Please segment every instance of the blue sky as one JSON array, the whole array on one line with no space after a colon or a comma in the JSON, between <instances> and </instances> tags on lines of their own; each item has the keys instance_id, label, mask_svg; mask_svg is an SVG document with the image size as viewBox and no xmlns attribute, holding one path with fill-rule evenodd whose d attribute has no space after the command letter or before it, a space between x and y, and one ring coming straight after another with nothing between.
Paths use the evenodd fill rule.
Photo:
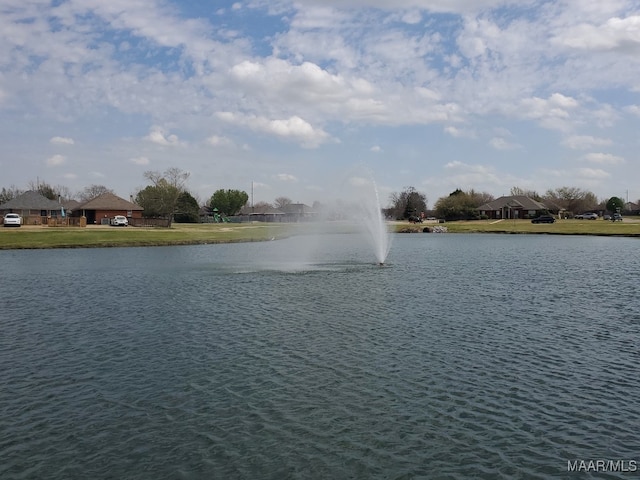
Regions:
<instances>
[{"instance_id":1,"label":"blue sky","mask_svg":"<svg viewBox=\"0 0 640 480\"><path fill-rule=\"evenodd\" d=\"M3 0L0 13L0 187L24 187L37 179L78 191L91 184L103 184L126 198L145 185L144 171L178 167L191 173L187 186L203 202L218 188L253 189L255 203L283 196L309 204L330 199L343 178L357 163L368 166L384 199L410 185L427 195L429 205L457 188L484 191L500 197L515 186L542 192L564 186L584 188L605 199L616 194L635 202L640 196L640 6L637 1L609 0L534 1L530 0L296 0L217 1L97 0Z\"/></svg>"}]
</instances>

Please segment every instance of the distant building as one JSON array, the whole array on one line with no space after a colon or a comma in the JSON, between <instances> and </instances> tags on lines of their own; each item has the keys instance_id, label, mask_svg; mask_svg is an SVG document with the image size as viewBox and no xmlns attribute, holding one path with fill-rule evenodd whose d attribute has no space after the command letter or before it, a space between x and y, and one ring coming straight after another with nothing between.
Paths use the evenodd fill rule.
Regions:
<instances>
[{"instance_id":1,"label":"distant building","mask_svg":"<svg viewBox=\"0 0 640 480\"><path fill-rule=\"evenodd\" d=\"M629 215L640 215L640 204L632 202L626 202L623 210L624 214Z\"/></svg>"},{"instance_id":2,"label":"distant building","mask_svg":"<svg viewBox=\"0 0 640 480\"><path fill-rule=\"evenodd\" d=\"M539 215L547 213L553 209L541 202L534 200L529 197L520 195L514 196L503 196L490 202L478 207L478 211L480 215L488 217L490 219L525 219L538 217Z\"/></svg>"},{"instance_id":3,"label":"distant building","mask_svg":"<svg viewBox=\"0 0 640 480\"><path fill-rule=\"evenodd\" d=\"M97 224L109 224L111 218L117 215L122 215L127 217L129 221L142 218L143 207L119 197L112 193L106 192L88 201L75 206L72 212L72 216L77 217L83 216L86 217L88 225Z\"/></svg>"},{"instance_id":4,"label":"distant building","mask_svg":"<svg viewBox=\"0 0 640 480\"><path fill-rule=\"evenodd\" d=\"M281 209L284 213L284 221L294 222L310 220L315 218L316 214L312 208L305 204L299 203L291 203L282 207Z\"/></svg>"},{"instance_id":5,"label":"distant building","mask_svg":"<svg viewBox=\"0 0 640 480\"><path fill-rule=\"evenodd\" d=\"M7 213L16 213L22 216L24 225L38 225L47 224L49 218L55 218L62 217L64 208L60 202L46 198L37 191L28 191L0 205L0 215L4 216Z\"/></svg>"}]
</instances>

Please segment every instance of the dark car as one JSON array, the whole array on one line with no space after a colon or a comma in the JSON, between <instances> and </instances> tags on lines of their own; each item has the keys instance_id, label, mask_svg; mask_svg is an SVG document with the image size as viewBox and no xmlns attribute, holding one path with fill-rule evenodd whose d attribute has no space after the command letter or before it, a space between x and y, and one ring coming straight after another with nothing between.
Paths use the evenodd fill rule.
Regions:
<instances>
[{"instance_id":1,"label":"dark car","mask_svg":"<svg viewBox=\"0 0 640 480\"><path fill-rule=\"evenodd\" d=\"M538 217L533 219L532 220L531 222L535 224L540 223L553 223L555 222L555 218L553 216L549 215L542 215Z\"/></svg>"}]
</instances>

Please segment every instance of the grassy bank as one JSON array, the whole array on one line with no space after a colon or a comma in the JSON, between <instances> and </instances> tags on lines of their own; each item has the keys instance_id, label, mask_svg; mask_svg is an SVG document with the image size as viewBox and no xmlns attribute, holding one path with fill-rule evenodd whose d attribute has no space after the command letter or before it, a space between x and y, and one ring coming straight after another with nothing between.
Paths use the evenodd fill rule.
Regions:
<instances>
[{"instance_id":1,"label":"grassy bank","mask_svg":"<svg viewBox=\"0 0 640 480\"><path fill-rule=\"evenodd\" d=\"M448 231L452 233L507 233L511 234L524 233L535 233L577 235L602 235L625 236L640 236L640 219L627 219L623 222L613 222L602 220L572 220L559 220L552 224L532 224L530 220L504 220L500 221L490 220L449 222L444 224L422 224L410 225L406 223L396 223L394 227L396 231L408 227L421 231L424 227L437 225L446 226Z\"/></svg>"},{"instance_id":2,"label":"grassy bank","mask_svg":"<svg viewBox=\"0 0 640 480\"><path fill-rule=\"evenodd\" d=\"M0 228L0 249L72 248L89 247L149 246L264 241L310 231L326 231L323 225L302 224L248 223L246 224L175 224L170 228L151 228L90 226L85 228L71 227L26 226L18 228ZM602 220L565 220L550 224L532 224L529 220L479 221L451 222L437 225L446 226L450 233L542 233L546 234L640 236L640 219L625 219L625 221L614 223ZM394 231L410 228L417 232L421 232L423 228L437 224L422 224L412 225L406 222L393 222L389 228ZM348 224L340 224L331 231L353 231Z\"/></svg>"},{"instance_id":3,"label":"grassy bank","mask_svg":"<svg viewBox=\"0 0 640 480\"><path fill-rule=\"evenodd\" d=\"M0 249L68 248L93 247L142 246L174 245L263 241L288 235L288 229L278 224L250 224L176 224L170 228L151 228L90 226L85 228L75 227L61 227L31 226L16 228L0 228Z\"/></svg>"}]
</instances>

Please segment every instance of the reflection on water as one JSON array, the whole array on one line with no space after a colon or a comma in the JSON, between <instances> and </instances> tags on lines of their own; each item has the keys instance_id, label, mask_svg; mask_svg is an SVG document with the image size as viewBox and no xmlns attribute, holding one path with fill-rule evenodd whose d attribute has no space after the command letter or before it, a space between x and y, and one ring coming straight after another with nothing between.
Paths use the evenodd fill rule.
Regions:
<instances>
[{"instance_id":1,"label":"reflection on water","mask_svg":"<svg viewBox=\"0 0 640 480\"><path fill-rule=\"evenodd\" d=\"M354 235L302 237L273 242L208 246L0 252L0 277L5 301L0 318L0 478L542 478L567 476L567 461L597 459L638 460L640 421L638 271L637 241L631 239L447 234L396 236L386 267L381 268ZM628 478L629 472L590 473L596 478Z\"/></svg>"}]
</instances>

